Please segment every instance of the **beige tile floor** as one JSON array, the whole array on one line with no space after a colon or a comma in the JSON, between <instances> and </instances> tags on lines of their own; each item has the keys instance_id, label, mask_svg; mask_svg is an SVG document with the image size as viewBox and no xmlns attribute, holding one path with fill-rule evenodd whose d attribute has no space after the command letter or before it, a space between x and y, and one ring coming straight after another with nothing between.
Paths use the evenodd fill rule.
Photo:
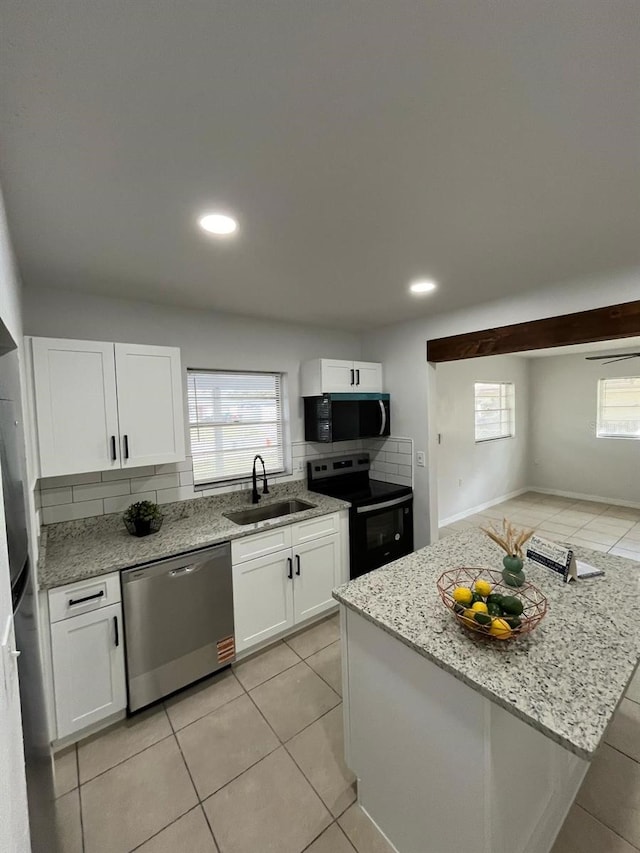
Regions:
<instances>
[{"instance_id":1,"label":"beige tile floor","mask_svg":"<svg viewBox=\"0 0 640 853\"><path fill-rule=\"evenodd\" d=\"M534 527L541 536L560 542L579 545L597 551L606 552L640 562L640 509L621 507L604 503L578 500L533 492L529 492L518 497L496 505L440 529L440 537L471 527L485 525L491 522L500 523L504 517L518 525Z\"/></svg>"},{"instance_id":2,"label":"beige tile floor","mask_svg":"<svg viewBox=\"0 0 640 853\"><path fill-rule=\"evenodd\" d=\"M64 853L262 853L389 853L389 848L356 805L355 779L343 763L343 741L339 623L335 615L181 694L68 749L55 757L58 823Z\"/></svg>"},{"instance_id":3,"label":"beige tile floor","mask_svg":"<svg viewBox=\"0 0 640 853\"><path fill-rule=\"evenodd\" d=\"M355 780L343 762L340 643L338 618L333 616L189 690L59 754L56 758L58 819L63 853L302 853L390 853L390 848L356 804ZM640 674L632 682L590 770L552 853L629 853L640 850ZM510 502L509 518L531 524L527 506L531 500ZM640 528L640 520L626 517L621 539L640 543L627 534ZM588 512L607 524L619 516ZM524 511L517 520L513 509Z\"/></svg>"}]
</instances>

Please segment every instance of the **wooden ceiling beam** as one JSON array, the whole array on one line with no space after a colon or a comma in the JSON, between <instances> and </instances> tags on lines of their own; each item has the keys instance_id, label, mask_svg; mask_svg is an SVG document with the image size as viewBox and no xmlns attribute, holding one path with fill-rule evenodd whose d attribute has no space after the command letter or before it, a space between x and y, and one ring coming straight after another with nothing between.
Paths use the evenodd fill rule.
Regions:
<instances>
[{"instance_id":1,"label":"wooden ceiling beam","mask_svg":"<svg viewBox=\"0 0 640 853\"><path fill-rule=\"evenodd\" d=\"M526 322L427 341L427 361L438 363L487 356L516 353L546 348L620 339L640 335L640 300L611 306Z\"/></svg>"}]
</instances>

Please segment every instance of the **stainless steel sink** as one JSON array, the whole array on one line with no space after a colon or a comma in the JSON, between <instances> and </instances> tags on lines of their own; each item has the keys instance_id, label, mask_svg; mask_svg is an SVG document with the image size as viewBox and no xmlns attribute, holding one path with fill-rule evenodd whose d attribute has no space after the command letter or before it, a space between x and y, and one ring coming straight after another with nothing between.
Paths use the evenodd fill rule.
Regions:
<instances>
[{"instance_id":1,"label":"stainless steel sink","mask_svg":"<svg viewBox=\"0 0 640 853\"><path fill-rule=\"evenodd\" d=\"M239 525L248 525L267 520L281 517L313 508L317 506L295 498L291 500L282 501L235 512L223 513L224 517Z\"/></svg>"}]
</instances>

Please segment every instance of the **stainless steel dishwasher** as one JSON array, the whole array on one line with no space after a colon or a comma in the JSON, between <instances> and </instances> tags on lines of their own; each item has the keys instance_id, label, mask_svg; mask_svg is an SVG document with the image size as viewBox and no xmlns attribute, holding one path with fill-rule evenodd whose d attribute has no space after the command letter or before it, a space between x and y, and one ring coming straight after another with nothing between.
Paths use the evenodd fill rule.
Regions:
<instances>
[{"instance_id":1,"label":"stainless steel dishwasher","mask_svg":"<svg viewBox=\"0 0 640 853\"><path fill-rule=\"evenodd\" d=\"M231 663L235 657L231 555L230 542L211 547L122 572L129 710L135 711Z\"/></svg>"}]
</instances>

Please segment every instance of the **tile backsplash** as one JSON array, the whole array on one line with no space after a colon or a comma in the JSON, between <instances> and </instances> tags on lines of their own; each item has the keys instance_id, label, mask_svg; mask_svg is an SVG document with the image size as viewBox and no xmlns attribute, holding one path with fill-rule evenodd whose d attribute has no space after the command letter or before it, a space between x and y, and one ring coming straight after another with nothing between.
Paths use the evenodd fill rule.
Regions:
<instances>
[{"instance_id":1,"label":"tile backsplash","mask_svg":"<svg viewBox=\"0 0 640 853\"><path fill-rule=\"evenodd\" d=\"M43 525L124 511L132 502L148 500L162 504L199 498L248 488L247 482L194 491L192 460L188 456L185 461L146 467L45 478L38 481L35 491L35 504ZM412 486L412 443L409 439L390 438L364 441L349 441L327 444L296 442L292 444L292 474L269 477L269 482L284 482L306 478L306 461L320 456L333 455L365 449L371 453L373 477L379 479Z\"/></svg>"}]
</instances>

